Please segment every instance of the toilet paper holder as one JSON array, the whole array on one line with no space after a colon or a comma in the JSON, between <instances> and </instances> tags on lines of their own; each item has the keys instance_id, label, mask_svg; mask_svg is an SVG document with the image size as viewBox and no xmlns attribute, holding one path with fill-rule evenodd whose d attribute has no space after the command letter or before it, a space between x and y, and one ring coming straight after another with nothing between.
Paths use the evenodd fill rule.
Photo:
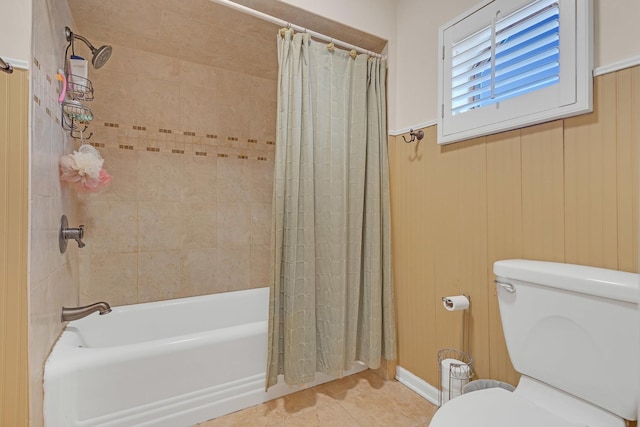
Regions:
<instances>
[{"instance_id":1,"label":"toilet paper holder","mask_svg":"<svg viewBox=\"0 0 640 427\"><path fill-rule=\"evenodd\" d=\"M449 311L463 311L462 322L462 351L466 353L470 351L469 342L470 329L471 303L471 297L465 293L461 295L451 296L446 296L442 297L442 302L444 307ZM468 302L467 306L463 308L455 307L457 306L453 303L461 299L460 297L466 298Z\"/></svg>"},{"instance_id":2,"label":"toilet paper holder","mask_svg":"<svg viewBox=\"0 0 640 427\"><path fill-rule=\"evenodd\" d=\"M452 398L456 397L462 393L462 389L470 380L474 376L473 367L473 360L469 352L470 319L471 299L469 295L463 294L462 295L448 296L442 297L442 301L444 308L448 311L462 311L462 351L450 348L444 349L438 351L439 393L438 406L440 406Z\"/></svg>"}]
</instances>

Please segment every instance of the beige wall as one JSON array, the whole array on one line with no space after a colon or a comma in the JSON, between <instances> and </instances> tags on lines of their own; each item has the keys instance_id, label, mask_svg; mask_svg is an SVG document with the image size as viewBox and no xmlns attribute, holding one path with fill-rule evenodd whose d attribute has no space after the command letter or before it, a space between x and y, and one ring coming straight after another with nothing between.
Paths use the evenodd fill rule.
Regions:
<instances>
[{"instance_id":1,"label":"beige wall","mask_svg":"<svg viewBox=\"0 0 640 427\"><path fill-rule=\"evenodd\" d=\"M32 18L32 2L21 0L3 0L0 4L0 17L3 17L3 21L0 27L0 57L20 61L20 65L26 66L30 63Z\"/></svg>"},{"instance_id":2,"label":"beige wall","mask_svg":"<svg viewBox=\"0 0 640 427\"><path fill-rule=\"evenodd\" d=\"M0 3L0 16L4 17L0 28L0 57L11 62L15 70L12 75L0 73L0 222L0 290L0 311L2 318L0 325L0 425L21 427L29 425L28 363L28 302L27 283L28 187L28 140L29 73L16 68L28 68L31 49L31 1L8 0Z\"/></svg>"},{"instance_id":3,"label":"beige wall","mask_svg":"<svg viewBox=\"0 0 640 427\"><path fill-rule=\"evenodd\" d=\"M389 126L390 132L407 130L411 127L417 127L424 123L435 122L437 115L437 95L438 33L439 27L478 4L481 0L463 0L444 2L430 2L419 0L398 0L397 5L397 44L398 50L397 57L398 81L397 86L395 108L390 110L390 115L395 117ZM622 61L635 58L637 64L640 59L640 45L636 42L640 37L640 26L635 22L640 13L640 3L636 0L618 0L614 1L594 0L595 45L594 50L594 67L603 67Z\"/></svg>"},{"instance_id":4,"label":"beige wall","mask_svg":"<svg viewBox=\"0 0 640 427\"><path fill-rule=\"evenodd\" d=\"M33 4L34 19L33 52L31 67L32 83L31 117L32 121L30 171L29 316L29 354L31 427L42 426L42 383L44 363L55 341L64 327L60 320L61 306L75 306L78 302L78 249L72 244L64 255L59 253L58 236L61 215L66 213L72 226L77 225L77 203L75 195L63 187L58 178L58 158L72 150L72 141L60 126L56 73L63 63L65 45L64 25L73 26L73 21L65 2L53 0L35 0Z\"/></svg>"},{"instance_id":5,"label":"beige wall","mask_svg":"<svg viewBox=\"0 0 640 427\"><path fill-rule=\"evenodd\" d=\"M440 302L442 296L465 293L472 297L471 350L478 376L516 383L517 376L512 367L504 344L493 281L492 265L497 259L526 258L583 264L638 272L638 169L640 153L640 66L595 78L595 113L445 146L436 145L435 126L425 129L425 139L419 144L405 144L400 137L390 137L390 154L393 251L398 320L399 364L434 386L438 384L436 356L438 348L461 347L461 313L446 312Z\"/></svg>"},{"instance_id":6,"label":"beige wall","mask_svg":"<svg viewBox=\"0 0 640 427\"><path fill-rule=\"evenodd\" d=\"M604 67L634 58L636 65L640 59L640 46L637 42L640 37L640 28L637 24L637 18L640 14L640 3L636 0L617 0L613 1L603 0L594 0L595 28L594 67Z\"/></svg>"},{"instance_id":7,"label":"beige wall","mask_svg":"<svg viewBox=\"0 0 640 427\"><path fill-rule=\"evenodd\" d=\"M28 397L28 347L27 254L28 212L28 134L29 72L16 69L12 75L0 73L0 311L2 320L0 326L0 426L28 427L29 414Z\"/></svg>"},{"instance_id":8,"label":"beige wall","mask_svg":"<svg viewBox=\"0 0 640 427\"><path fill-rule=\"evenodd\" d=\"M105 67L90 73L95 89L95 100L90 105L96 115L90 129L94 134L90 141L103 153L106 169L114 176L112 188L101 194L80 196L80 220L86 227L86 248L82 250L80 260L81 281L80 298L82 304L104 299L113 305L120 305L267 286L269 282L271 193L274 154L276 102L275 81L150 53L114 44L114 55Z\"/></svg>"}]
</instances>

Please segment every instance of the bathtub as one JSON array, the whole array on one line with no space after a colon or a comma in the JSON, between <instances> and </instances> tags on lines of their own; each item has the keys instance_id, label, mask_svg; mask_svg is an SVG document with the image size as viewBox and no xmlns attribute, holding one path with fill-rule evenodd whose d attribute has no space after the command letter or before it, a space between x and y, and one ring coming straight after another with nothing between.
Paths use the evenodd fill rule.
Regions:
<instances>
[{"instance_id":1,"label":"bathtub","mask_svg":"<svg viewBox=\"0 0 640 427\"><path fill-rule=\"evenodd\" d=\"M269 287L250 290L117 307L108 315L100 316L95 313L83 319L70 322L54 347L45 365L44 380L44 417L46 427L151 426L190 426L302 389L279 384L265 392ZM320 373L312 386L333 379ZM356 364L349 374L365 369L362 365Z\"/></svg>"}]
</instances>

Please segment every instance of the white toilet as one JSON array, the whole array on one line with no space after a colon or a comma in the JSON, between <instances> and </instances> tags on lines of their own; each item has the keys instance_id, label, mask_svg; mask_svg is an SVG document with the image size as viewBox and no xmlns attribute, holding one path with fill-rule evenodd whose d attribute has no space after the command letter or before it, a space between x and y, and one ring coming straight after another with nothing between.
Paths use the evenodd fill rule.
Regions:
<instances>
[{"instance_id":1,"label":"white toilet","mask_svg":"<svg viewBox=\"0 0 640 427\"><path fill-rule=\"evenodd\" d=\"M523 260L507 260L494 263L501 319L510 358L521 379L514 392L493 388L467 393L448 402L439 409L429 427L625 427L624 419L636 420L638 411L640 359L640 324L638 307L640 275L577 265Z\"/></svg>"}]
</instances>

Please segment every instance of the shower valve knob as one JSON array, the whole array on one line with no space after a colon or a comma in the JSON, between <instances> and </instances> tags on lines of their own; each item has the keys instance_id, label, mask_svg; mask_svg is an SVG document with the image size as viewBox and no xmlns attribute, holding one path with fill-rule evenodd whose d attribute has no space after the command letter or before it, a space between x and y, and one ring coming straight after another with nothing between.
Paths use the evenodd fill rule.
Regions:
<instances>
[{"instance_id":1,"label":"shower valve knob","mask_svg":"<svg viewBox=\"0 0 640 427\"><path fill-rule=\"evenodd\" d=\"M80 225L80 226L76 228L72 228L68 227L68 221L66 215L63 215L61 219L61 226L59 236L59 244L61 253L64 253L66 250L68 240L72 239L76 241L79 248L85 247L85 243L82 240L84 236L84 225Z\"/></svg>"}]
</instances>

